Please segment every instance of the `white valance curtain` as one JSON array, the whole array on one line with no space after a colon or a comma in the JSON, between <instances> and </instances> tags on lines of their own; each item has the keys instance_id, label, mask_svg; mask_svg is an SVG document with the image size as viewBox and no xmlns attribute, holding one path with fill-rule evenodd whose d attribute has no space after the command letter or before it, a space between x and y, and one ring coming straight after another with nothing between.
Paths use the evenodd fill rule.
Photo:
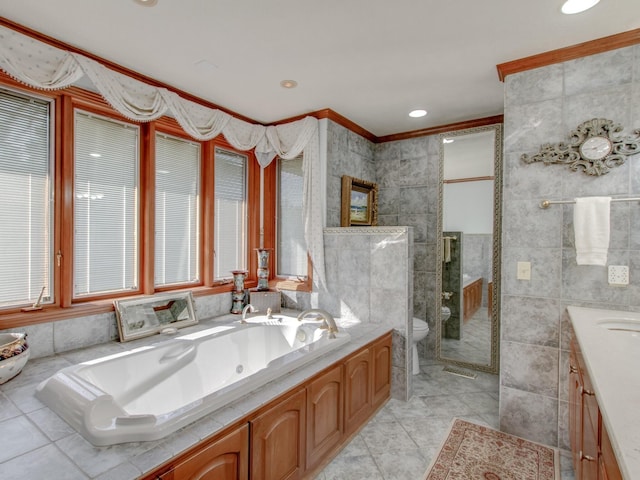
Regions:
<instances>
[{"instance_id":1,"label":"white valance curtain","mask_svg":"<svg viewBox=\"0 0 640 480\"><path fill-rule=\"evenodd\" d=\"M307 117L298 121L275 126L266 126L253 124L234 117L220 110L210 108L182 98L174 92L150 85L107 68L103 65L85 56L57 48L0 25L0 68L17 80L37 89L50 90L66 88L86 76L110 105L125 117L138 122L148 122L159 118L169 112L189 135L197 140L206 141L222 134L231 145L240 150L254 150L261 168L267 167L276 156L286 159L296 158L302 151L304 178L303 207L305 238L314 267L314 279L319 286L326 288L324 260L322 205L324 195L320 188L320 156L318 122L317 118Z\"/></svg>"}]
</instances>

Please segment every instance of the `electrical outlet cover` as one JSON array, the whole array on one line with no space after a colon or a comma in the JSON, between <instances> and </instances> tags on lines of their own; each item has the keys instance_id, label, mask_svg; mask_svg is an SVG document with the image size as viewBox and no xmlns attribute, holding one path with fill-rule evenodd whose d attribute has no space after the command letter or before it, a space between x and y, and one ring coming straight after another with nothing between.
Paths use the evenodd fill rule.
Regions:
<instances>
[{"instance_id":1,"label":"electrical outlet cover","mask_svg":"<svg viewBox=\"0 0 640 480\"><path fill-rule=\"evenodd\" d=\"M610 265L608 268L608 283L611 285L629 285L629 270L628 266L622 266Z\"/></svg>"}]
</instances>

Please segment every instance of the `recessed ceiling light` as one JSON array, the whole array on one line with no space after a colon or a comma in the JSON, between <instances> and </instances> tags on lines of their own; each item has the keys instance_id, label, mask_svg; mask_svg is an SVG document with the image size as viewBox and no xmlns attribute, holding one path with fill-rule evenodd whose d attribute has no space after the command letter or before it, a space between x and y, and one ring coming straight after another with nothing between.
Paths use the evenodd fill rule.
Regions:
<instances>
[{"instance_id":1,"label":"recessed ceiling light","mask_svg":"<svg viewBox=\"0 0 640 480\"><path fill-rule=\"evenodd\" d=\"M410 117L417 118L422 117L427 115L427 111L422 109L418 109L410 112L409 115Z\"/></svg>"},{"instance_id":2,"label":"recessed ceiling light","mask_svg":"<svg viewBox=\"0 0 640 480\"><path fill-rule=\"evenodd\" d=\"M299 84L294 80L282 80L280 83L280 84L283 88L290 89L294 88Z\"/></svg>"},{"instance_id":3,"label":"recessed ceiling light","mask_svg":"<svg viewBox=\"0 0 640 480\"><path fill-rule=\"evenodd\" d=\"M600 0L566 0L561 9L562 13L567 14L574 14L582 12L591 8L597 4Z\"/></svg>"},{"instance_id":4,"label":"recessed ceiling light","mask_svg":"<svg viewBox=\"0 0 640 480\"><path fill-rule=\"evenodd\" d=\"M154 6L157 4L158 0L134 0L134 2L140 5L147 6L149 7Z\"/></svg>"},{"instance_id":5,"label":"recessed ceiling light","mask_svg":"<svg viewBox=\"0 0 640 480\"><path fill-rule=\"evenodd\" d=\"M444 138L443 141L444 144L449 144L454 142L456 140L449 138Z\"/></svg>"}]
</instances>

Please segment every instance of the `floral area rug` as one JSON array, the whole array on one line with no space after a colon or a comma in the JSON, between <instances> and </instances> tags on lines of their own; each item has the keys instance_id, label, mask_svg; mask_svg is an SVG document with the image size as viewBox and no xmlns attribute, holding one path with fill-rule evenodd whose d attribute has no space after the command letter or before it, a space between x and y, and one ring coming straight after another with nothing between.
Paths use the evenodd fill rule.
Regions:
<instances>
[{"instance_id":1,"label":"floral area rug","mask_svg":"<svg viewBox=\"0 0 640 480\"><path fill-rule=\"evenodd\" d=\"M448 435L442 446L425 475L425 480L560 480L558 449L539 444L496 430L459 419L454 419Z\"/></svg>"}]
</instances>

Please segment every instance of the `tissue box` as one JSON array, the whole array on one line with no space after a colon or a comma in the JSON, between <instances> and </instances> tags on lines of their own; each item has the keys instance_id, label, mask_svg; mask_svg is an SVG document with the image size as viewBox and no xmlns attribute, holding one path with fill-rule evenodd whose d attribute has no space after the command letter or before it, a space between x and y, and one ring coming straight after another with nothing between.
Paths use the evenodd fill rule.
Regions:
<instances>
[{"instance_id":1,"label":"tissue box","mask_svg":"<svg viewBox=\"0 0 640 480\"><path fill-rule=\"evenodd\" d=\"M250 298L249 302L261 313L266 314L268 308L271 308L272 313L279 313L281 310L281 292L277 291L259 291L251 289L249 293Z\"/></svg>"}]
</instances>

